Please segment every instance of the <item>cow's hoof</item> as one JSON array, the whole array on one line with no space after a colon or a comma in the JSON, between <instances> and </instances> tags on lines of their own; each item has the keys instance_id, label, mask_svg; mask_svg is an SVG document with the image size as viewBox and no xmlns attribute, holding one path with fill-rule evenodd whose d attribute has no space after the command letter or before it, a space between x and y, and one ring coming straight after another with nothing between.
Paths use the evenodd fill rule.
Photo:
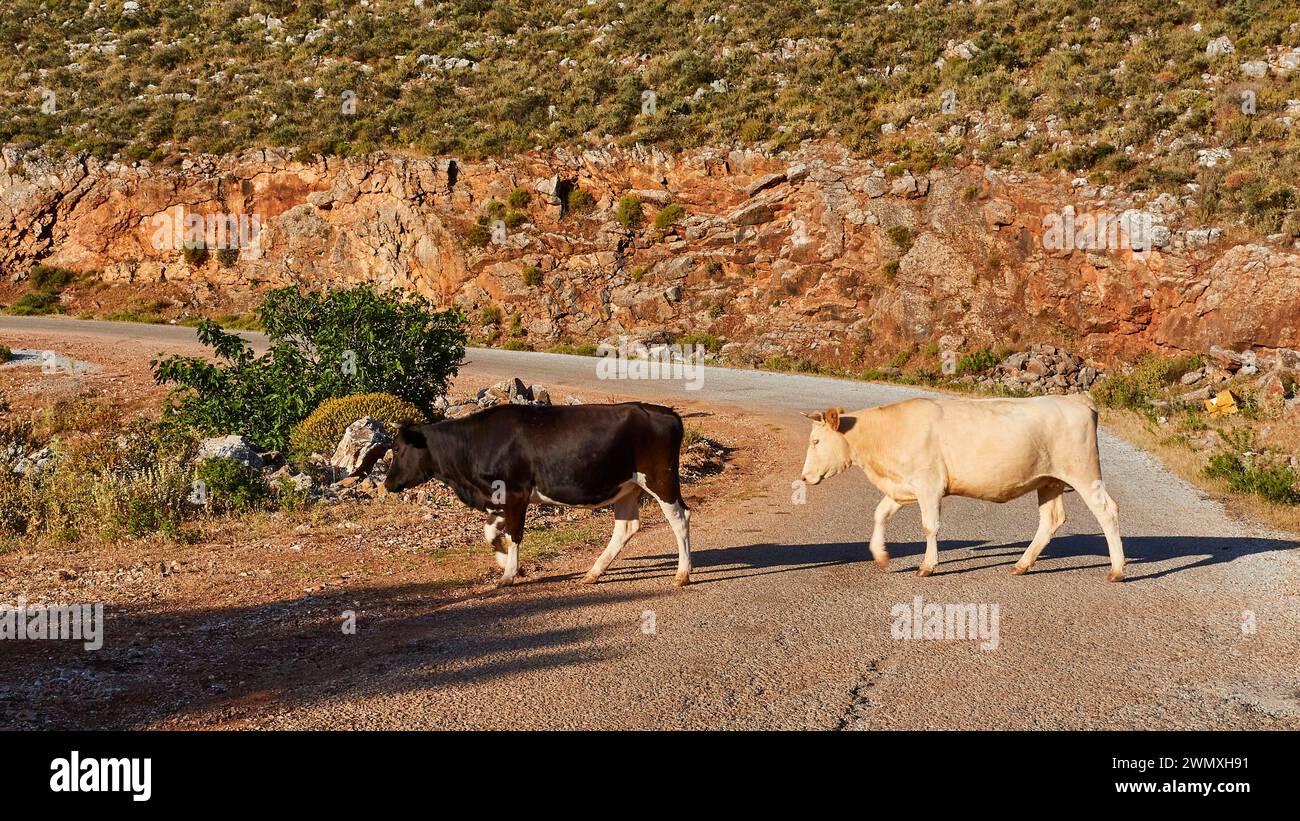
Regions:
<instances>
[{"instance_id":1,"label":"cow's hoof","mask_svg":"<svg viewBox=\"0 0 1300 821\"><path fill-rule=\"evenodd\" d=\"M498 582L496 587L501 588L509 587L514 585L516 581L516 577L510 577L506 578L501 578Z\"/></svg>"},{"instance_id":2,"label":"cow's hoof","mask_svg":"<svg viewBox=\"0 0 1300 821\"><path fill-rule=\"evenodd\" d=\"M918 568L916 575L919 577L927 577L931 576L934 572L935 568L922 565L922 566Z\"/></svg>"},{"instance_id":3,"label":"cow's hoof","mask_svg":"<svg viewBox=\"0 0 1300 821\"><path fill-rule=\"evenodd\" d=\"M689 573L685 574L678 573L674 578L672 583L674 587L685 587L689 582Z\"/></svg>"},{"instance_id":4,"label":"cow's hoof","mask_svg":"<svg viewBox=\"0 0 1300 821\"><path fill-rule=\"evenodd\" d=\"M875 558L874 562L879 569L883 571L888 571L890 558L887 554Z\"/></svg>"},{"instance_id":5,"label":"cow's hoof","mask_svg":"<svg viewBox=\"0 0 1300 821\"><path fill-rule=\"evenodd\" d=\"M1121 571L1112 570L1108 573L1107 580L1110 582L1123 582L1125 579L1125 574Z\"/></svg>"},{"instance_id":6,"label":"cow's hoof","mask_svg":"<svg viewBox=\"0 0 1300 821\"><path fill-rule=\"evenodd\" d=\"M1011 573L1012 575L1019 576L1025 575L1029 572L1030 568L1018 564L1012 567Z\"/></svg>"}]
</instances>

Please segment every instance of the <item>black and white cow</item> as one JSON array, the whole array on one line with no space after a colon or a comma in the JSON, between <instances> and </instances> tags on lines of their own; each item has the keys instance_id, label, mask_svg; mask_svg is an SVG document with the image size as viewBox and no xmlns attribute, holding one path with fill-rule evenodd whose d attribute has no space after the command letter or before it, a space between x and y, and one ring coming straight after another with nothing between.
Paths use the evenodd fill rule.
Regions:
<instances>
[{"instance_id":1,"label":"black and white cow","mask_svg":"<svg viewBox=\"0 0 1300 821\"><path fill-rule=\"evenodd\" d=\"M401 491L435 478L449 485L466 505L492 514L484 533L503 571L500 585L512 584L518 572L518 550L523 537L526 510L530 502L590 508L613 505L616 523L609 544L582 580L588 584L599 578L640 526L639 505L645 492L658 501L679 545L675 586L687 585L691 568L689 537L690 512L680 492L679 467L683 420L670 408L644 403L562 406L499 405L463 418L423 426L403 425L394 441L392 461L384 486L390 492Z\"/></svg>"}]
</instances>

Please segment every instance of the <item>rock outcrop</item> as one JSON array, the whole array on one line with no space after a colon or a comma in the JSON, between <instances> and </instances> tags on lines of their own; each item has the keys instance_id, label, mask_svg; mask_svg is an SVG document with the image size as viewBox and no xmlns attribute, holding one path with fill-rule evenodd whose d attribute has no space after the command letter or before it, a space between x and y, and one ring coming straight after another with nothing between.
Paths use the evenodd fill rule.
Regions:
<instances>
[{"instance_id":1,"label":"rock outcrop","mask_svg":"<svg viewBox=\"0 0 1300 821\"><path fill-rule=\"evenodd\" d=\"M972 348L1054 341L1100 362L1153 350L1300 348L1300 256L1291 247L1196 223L1190 197L1143 197L1075 181L1030 177L973 167L892 173L831 143L776 154L744 149L699 149L673 156L655 148L538 151L504 160L463 161L378 154L300 164L287 151L259 150L226 157L190 157L170 166L118 163L5 149L0 157L0 271L12 291L36 262L69 267L147 292L161 282L184 287L188 309L200 310L213 295L290 284L313 286L367 282L417 291L440 305L462 307L480 326L489 306L514 319L513 334L534 347L656 335L711 334L740 362L792 355L836 365L870 364L903 347L956 333ZM256 246L204 260L191 259L158 231L192 214L257 217ZM1081 231L1097 213L1147 220L1150 251L1111 241L1044 242L1052 219L1064 215ZM620 198L635 191L645 218L628 229L617 218ZM572 214L567 206L576 187L592 196L592 208ZM656 228L654 218L672 204L683 209L679 220Z\"/></svg>"}]
</instances>

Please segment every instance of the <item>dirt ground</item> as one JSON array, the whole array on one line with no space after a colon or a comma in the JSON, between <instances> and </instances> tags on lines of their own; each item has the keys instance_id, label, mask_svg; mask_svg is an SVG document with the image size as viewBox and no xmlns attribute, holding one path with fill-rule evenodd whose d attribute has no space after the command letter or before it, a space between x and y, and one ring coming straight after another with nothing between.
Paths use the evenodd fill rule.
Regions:
<instances>
[{"instance_id":1,"label":"dirt ground","mask_svg":"<svg viewBox=\"0 0 1300 821\"><path fill-rule=\"evenodd\" d=\"M498 571L489 548L482 544L483 514L465 508L446 489L428 487L400 495L314 506L298 513L265 513L198 521L180 539L24 543L0 556L0 603L102 603L106 611L106 635L118 637L93 654L66 642L13 642L0 659L0 724L8 728L238 726L246 710L292 694L296 682L324 666L367 665L367 657L383 654L374 641L340 646L337 636L349 611L369 625L384 625L385 643L429 640L420 620L440 608L472 597L495 596ZM0 332L0 343L18 349L51 350L80 364L45 374L37 357L0 365L0 390L14 414L31 415L59 400L102 396L123 416L156 416L166 389L153 384L149 364L158 346L126 341L107 348L94 339L22 337ZM523 578L577 576L605 546L612 523L611 513L533 506L520 556ZM680 407L688 427L731 449L722 471L685 487L688 505L706 509L745 491L749 478L770 470L759 425L700 407ZM452 394L472 392L488 381L465 370L453 387ZM547 385L556 394L602 403L619 397L587 395L563 385ZM653 503L644 511L648 531L670 538Z\"/></svg>"}]
</instances>

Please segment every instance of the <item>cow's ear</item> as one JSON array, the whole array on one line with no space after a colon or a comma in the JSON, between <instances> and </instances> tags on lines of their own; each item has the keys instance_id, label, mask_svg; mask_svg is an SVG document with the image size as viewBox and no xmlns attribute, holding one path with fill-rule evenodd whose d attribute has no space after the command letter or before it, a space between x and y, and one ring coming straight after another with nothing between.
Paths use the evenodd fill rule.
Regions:
<instances>
[{"instance_id":1,"label":"cow's ear","mask_svg":"<svg viewBox=\"0 0 1300 821\"><path fill-rule=\"evenodd\" d=\"M824 422L829 429L833 431L838 431L839 425L841 408L830 408L822 414Z\"/></svg>"},{"instance_id":2,"label":"cow's ear","mask_svg":"<svg viewBox=\"0 0 1300 821\"><path fill-rule=\"evenodd\" d=\"M823 415L820 413L815 413L811 414L803 412L800 412L802 416L803 416L815 422L819 423L823 421Z\"/></svg>"},{"instance_id":3,"label":"cow's ear","mask_svg":"<svg viewBox=\"0 0 1300 821\"><path fill-rule=\"evenodd\" d=\"M399 438L404 444L412 447L421 448L427 447L427 441L420 427L408 423L401 426L398 433Z\"/></svg>"}]
</instances>

